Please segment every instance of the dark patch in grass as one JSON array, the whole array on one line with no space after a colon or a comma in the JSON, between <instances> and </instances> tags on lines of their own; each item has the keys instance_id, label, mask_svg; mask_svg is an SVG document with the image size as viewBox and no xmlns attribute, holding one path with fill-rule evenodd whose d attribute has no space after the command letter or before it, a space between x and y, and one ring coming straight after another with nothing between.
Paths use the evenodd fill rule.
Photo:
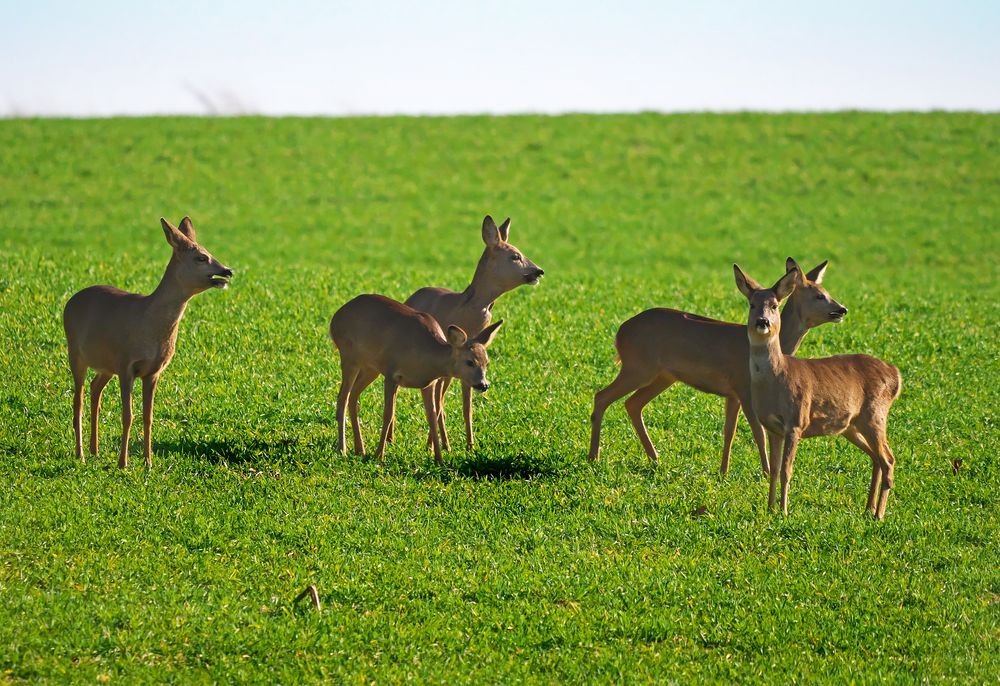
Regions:
<instances>
[{"instance_id":1,"label":"dark patch in grass","mask_svg":"<svg viewBox=\"0 0 1000 686\"><path fill-rule=\"evenodd\" d=\"M476 480L528 480L543 476L554 476L559 472L553 465L521 452L508 457L477 453L467 460L456 465L455 471L462 476Z\"/></svg>"},{"instance_id":2,"label":"dark patch in grass","mask_svg":"<svg viewBox=\"0 0 1000 686\"><path fill-rule=\"evenodd\" d=\"M213 464L248 464L269 463L290 459L307 447L301 442L292 438L272 437L274 438L248 438L244 440L220 439L204 440L185 438L173 441L158 442L154 444L154 454L176 453L194 458L204 459Z\"/></svg>"}]
</instances>

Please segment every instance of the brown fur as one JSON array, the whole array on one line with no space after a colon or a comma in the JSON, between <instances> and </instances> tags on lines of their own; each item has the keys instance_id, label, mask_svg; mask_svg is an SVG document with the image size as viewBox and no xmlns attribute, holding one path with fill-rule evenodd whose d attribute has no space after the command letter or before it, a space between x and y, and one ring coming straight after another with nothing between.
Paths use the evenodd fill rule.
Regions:
<instances>
[{"instance_id":1,"label":"brown fur","mask_svg":"<svg viewBox=\"0 0 1000 686\"><path fill-rule=\"evenodd\" d=\"M144 455L146 467L151 466L151 427L153 400L159 376L173 357L179 322L190 299L196 294L213 287L225 287L232 271L217 261L197 243L191 219L185 217L177 228L161 217L161 225L173 252L161 282L152 294L145 296L106 286L93 286L76 293L66 304L63 317L68 346L69 360L74 379L74 425L77 457L83 462L82 427L83 385L89 368L95 369L97 373L91 384L91 455L98 452L98 425L100 401L104 387L113 376L119 376L123 408L122 422L123 428L119 466L126 469L128 462L128 441L132 419L131 400L132 386L136 378L142 379L143 402Z\"/></svg>"},{"instance_id":2,"label":"brown fur","mask_svg":"<svg viewBox=\"0 0 1000 686\"><path fill-rule=\"evenodd\" d=\"M770 478L769 507L774 508L779 474L781 479L781 509L787 515L789 487L799 439L827 435L842 435L872 458L872 471L867 508L879 519L883 518L889 492L893 486L895 460L886 438L887 416L892 404L901 392L901 377L897 367L867 355L841 355L820 359L798 359L783 353L778 342L782 323L777 313L780 301L805 283L805 277L798 268L790 271L770 289L764 289L734 265L737 286L750 303L747 328L753 409L767 431L770 445Z\"/></svg>"},{"instance_id":3,"label":"brown fur","mask_svg":"<svg viewBox=\"0 0 1000 686\"><path fill-rule=\"evenodd\" d=\"M491 216L487 215L482 224L482 237L485 247L470 284L462 293L443 288L431 287L419 289L406 300L407 305L432 315L442 327L458 326L473 337L487 327L491 321L493 304L501 295L525 284L536 285L544 272L512 244L508 242L510 222L508 217L498 228ZM444 449L450 449L444 417L444 395L450 383L450 377L436 382L439 432ZM465 421L467 445L471 450L474 442L472 419L472 389L463 383L463 412Z\"/></svg>"},{"instance_id":4,"label":"brown fur","mask_svg":"<svg viewBox=\"0 0 1000 686\"><path fill-rule=\"evenodd\" d=\"M646 405L675 382L680 382L704 392L722 396L726 399L723 452L720 472L728 473L732 444L741 408L748 420L759 452L763 473L769 473L763 428L753 412L750 393L750 377L746 361L749 351L744 325L719 321L674 309L656 308L641 313L623 323L616 336L616 346L622 367L616 380L595 395L589 459L596 460L599 454L602 417L609 405L630 392L636 391L625 403L627 413L648 457L656 462L657 454L644 424L643 411ZM820 285L828 263L824 261L809 273L807 283L794 294L782 313L782 349L791 355L796 351L808 330L827 322L840 320L847 311ZM788 269L799 268L789 257L785 264Z\"/></svg>"},{"instance_id":5,"label":"brown fur","mask_svg":"<svg viewBox=\"0 0 1000 686\"><path fill-rule=\"evenodd\" d=\"M384 394L383 425L376 457L382 461L386 443L394 422L395 399L399 387L421 389L431 434L436 462L441 463L441 449L434 430L437 414L434 382L441 378L458 378L471 388L486 390L487 347L496 334L502 320L485 329L470 340L459 326L448 326L447 335L432 316L380 295L367 294L356 297L339 309L330 320L330 335L341 356L342 382L337 402L338 449L346 455L345 411L349 408L354 438L355 453L364 455L364 447L358 413L359 396L380 374L384 376Z\"/></svg>"}]
</instances>

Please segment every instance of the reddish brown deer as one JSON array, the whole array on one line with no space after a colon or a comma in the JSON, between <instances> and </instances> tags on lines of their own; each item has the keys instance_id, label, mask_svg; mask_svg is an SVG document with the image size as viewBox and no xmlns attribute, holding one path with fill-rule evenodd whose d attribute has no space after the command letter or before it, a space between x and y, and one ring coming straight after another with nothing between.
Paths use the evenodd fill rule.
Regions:
<instances>
[{"instance_id":1,"label":"reddish brown deer","mask_svg":"<svg viewBox=\"0 0 1000 686\"><path fill-rule=\"evenodd\" d=\"M429 287L419 289L404 302L409 306L432 315L444 330L453 325L460 327L474 337L490 324L494 302L502 295L522 285L537 285L544 271L527 258L522 251L508 241L511 220L507 217L498 228L491 216L487 215L482 223L482 237L485 247L469 286L460 293L443 288ZM444 415L444 396L452 378L442 378L436 382L436 404L439 410L437 424L445 451L450 449ZM462 392L467 446L471 449L474 443L472 416L472 386L462 383ZM363 378L361 382L371 383L369 379ZM433 442L429 434L428 446ZM392 441L392 428L388 439Z\"/></svg>"},{"instance_id":2,"label":"reddish brown deer","mask_svg":"<svg viewBox=\"0 0 1000 686\"><path fill-rule=\"evenodd\" d=\"M867 508L878 519L883 519L889 491L893 488L895 458L886 439L887 417L892 404L901 392L901 375L896 367L876 358L863 354L841 355L819 359L799 359L783 353L779 343L782 325L778 304L807 283L799 268L789 271L770 288L764 289L734 264L736 285L750 303L746 331L749 343L749 365L753 411L767 430L770 450L769 508L774 509L779 473L781 481L781 509L787 516L789 487L799 439L816 436L841 435L871 457L872 471Z\"/></svg>"},{"instance_id":3,"label":"reddish brown deer","mask_svg":"<svg viewBox=\"0 0 1000 686\"><path fill-rule=\"evenodd\" d=\"M128 446L132 417L131 398L134 379L142 379L144 451L145 465L151 467L151 431L153 400L159 377L174 355L179 322L189 301L194 295L211 288L225 288L233 272L219 262L197 243L191 219L186 216L176 228L161 217L162 228L173 251L165 272L157 288L148 296L131 293L108 286L92 286L77 293L66 303L63 318L68 345L69 361L74 380L74 426L77 457L84 462L82 434L83 385L89 368L97 370L91 385L91 454L97 455L99 413L102 391L113 376L119 376L122 401L122 434L119 468L128 467Z\"/></svg>"},{"instance_id":4,"label":"reddish brown deer","mask_svg":"<svg viewBox=\"0 0 1000 686\"><path fill-rule=\"evenodd\" d=\"M384 400L382 433L375 457L383 461L386 441L394 423L395 398L399 387L421 389L436 462L441 465L441 448L435 428L438 413L434 381L443 378L457 378L470 387L482 392L487 390L486 370L488 362L487 350L503 320L485 328L470 340L459 326L448 326L446 335L435 319L406 305L382 296L369 294L356 297L338 310L331 319L330 335L340 354L342 382L337 401L338 449L346 455L345 408L349 408L356 454L364 455L364 447L358 413L359 396L379 374L384 375Z\"/></svg>"},{"instance_id":5,"label":"reddish brown deer","mask_svg":"<svg viewBox=\"0 0 1000 686\"><path fill-rule=\"evenodd\" d=\"M731 449L741 407L749 423L760 456L762 472L769 472L763 428L753 414L750 392L750 377L746 362L748 346L744 325L715 320L672 309L656 308L641 313L622 324L618 331L615 342L621 366L617 379L595 395L589 458L594 461L599 455L602 418L608 406L631 392L636 391L625 403L626 411L647 455L652 461L657 461L657 453L649 437L643 418L643 411L646 405L676 381L702 391L726 398L723 451L720 471L724 474L729 471ZM796 291L782 313L781 348L785 353L794 354L808 330L825 323L841 321L848 311L820 285L829 262L825 261L808 273L806 283ZM790 270L799 266L789 257L785 267Z\"/></svg>"}]
</instances>

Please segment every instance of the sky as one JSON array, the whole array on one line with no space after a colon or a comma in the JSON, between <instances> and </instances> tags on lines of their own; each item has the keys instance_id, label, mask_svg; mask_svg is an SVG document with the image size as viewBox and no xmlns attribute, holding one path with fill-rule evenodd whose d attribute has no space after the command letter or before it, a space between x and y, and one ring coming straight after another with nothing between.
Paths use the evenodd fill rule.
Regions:
<instances>
[{"instance_id":1,"label":"sky","mask_svg":"<svg viewBox=\"0 0 1000 686\"><path fill-rule=\"evenodd\" d=\"M0 116L97 116L171 114L345 115L764 110L1000 110L1000 0L905 1L671 0L535 1L507 0L503 2L449 1L378 2L240 0L235 2L122 0L1 0L0 5Z\"/></svg>"}]
</instances>

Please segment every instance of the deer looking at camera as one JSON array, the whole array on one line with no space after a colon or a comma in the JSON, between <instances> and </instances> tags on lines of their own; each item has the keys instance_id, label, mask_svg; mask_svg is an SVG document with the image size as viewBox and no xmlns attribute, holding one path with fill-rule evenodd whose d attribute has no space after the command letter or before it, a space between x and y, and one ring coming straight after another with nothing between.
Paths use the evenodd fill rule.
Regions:
<instances>
[{"instance_id":1,"label":"deer looking at camera","mask_svg":"<svg viewBox=\"0 0 1000 686\"><path fill-rule=\"evenodd\" d=\"M656 308L641 313L623 323L617 333L615 342L621 366L617 379L595 395L589 460L596 460L599 454L602 418L608 406L622 397L635 391L625 402L626 411L646 453L652 461L657 461L657 453L648 435L642 414L646 405L675 382L680 382L701 391L725 397L725 421L721 473L726 474L729 470L731 450L740 411L747 417L760 457L762 472L769 473L763 428L753 413L750 388L751 382L746 362L749 351L745 325L719 321L672 309ZM828 322L840 322L848 311L820 285L829 262L825 261L806 274L804 284L795 291L782 313L780 345L783 352L793 355L810 329ZM786 262L786 270L798 269L796 262L790 257Z\"/></svg>"},{"instance_id":2,"label":"deer looking at camera","mask_svg":"<svg viewBox=\"0 0 1000 686\"><path fill-rule=\"evenodd\" d=\"M211 288L226 288L233 271L219 262L197 243L191 219L185 216L177 228L161 217L161 224L167 240L173 251L165 272L157 288L147 297L108 286L92 286L73 295L64 308L63 320L68 346L69 361L74 380L74 426L77 458L84 462L82 435L83 386L89 368L96 369L96 375L91 383L91 454L97 455L99 410L102 391L113 376L119 376L122 402L122 436L119 461L119 468L127 468L129 435L132 421L131 397L134 379L142 379L144 451L145 465L151 467L151 431L153 400L159 377L174 355L179 322L189 301L194 295Z\"/></svg>"},{"instance_id":3,"label":"deer looking at camera","mask_svg":"<svg viewBox=\"0 0 1000 686\"><path fill-rule=\"evenodd\" d=\"M495 337L502 320L486 328L470 339L459 326L449 326L446 335L433 317L383 296L369 294L356 297L338 310L331 319L330 335L340 354L342 382L337 401L338 450L346 455L345 408L349 408L356 454L363 455L364 449L358 413L359 396L380 373L384 376L383 425L376 458L383 461L386 442L394 423L395 398L399 387L421 389L436 462L442 464L441 449L435 427L438 418L437 397L434 384L440 378L459 378L463 384L482 392L487 390L486 370L488 363L486 349Z\"/></svg>"},{"instance_id":4,"label":"deer looking at camera","mask_svg":"<svg viewBox=\"0 0 1000 686\"><path fill-rule=\"evenodd\" d=\"M522 251L508 241L511 220L507 217L498 228L491 216L487 215L482 223L482 238L485 248L476 268L472 281L464 291L456 292L444 288L428 287L416 291L404 303L410 307L429 314L446 330L449 326L458 326L473 338L485 329L491 321L493 305L500 296L522 285L537 285L545 272L527 258ZM444 377L435 383L438 417L436 422L444 449L450 450L444 415L444 395L451 382L451 377ZM462 392L467 446L471 449L474 443L472 419L472 385L462 382ZM374 379L363 376L358 382L367 385ZM428 446L432 445L433 426L428 437ZM389 441L393 438L393 428L390 428Z\"/></svg>"},{"instance_id":5,"label":"deer looking at camera","mask_svg":"<svg viewBox=\"0 0 1000 686\"><path fill-rule=\"evenodd\" d=\"M895 460L886 438L887 416L892 404L901 392L901 375L896 367L876 358L863 354L841 355L818 359L799 359L783 353L779 341L783 324L778 311L778 304L807 283L799 268L789 271L770 288L763 288L734 264L735 284L750 303L746 331L749 343L748 357L753 410L768 432L770 452L769 508L775 507L777 479L781 478L781 509L787 516L789 487L799 439L827 435L841 435L871 457L872 471L867 508L878 519L883 519L889 492L893 486Z\"/></svg>"}]
</instances>

